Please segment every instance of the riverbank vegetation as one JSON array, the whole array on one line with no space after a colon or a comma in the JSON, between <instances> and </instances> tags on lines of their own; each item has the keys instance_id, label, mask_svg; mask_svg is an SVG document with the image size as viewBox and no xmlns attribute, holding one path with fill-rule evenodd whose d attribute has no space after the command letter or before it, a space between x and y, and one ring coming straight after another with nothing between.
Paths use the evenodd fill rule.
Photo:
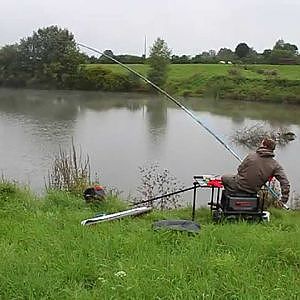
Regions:
<instances>
[{"instance_id":1,"label":"riverbank vegetation","mask_svg":"<svg viewBox=\"0 0 300 300\"><path fill-rule=\"evenodd\" d=\"M283 103L300 103L300 66L296 65L290 66L279 65L275 66L271 65L240 65L234 66L218 64L219 65L209 64L171 64L169 68L168 79L166 85L166 90L170 93L182 96L207 97L212 97L218 99L225 99L255 101L265 101ZM117 74L125 74L126 70L117 65L94 65L86 65L86 69L92 69L103 68L111 71ZM148 65L132 65L131 67L142 74L147 74ZM146 86L140 83L139 90L147 90Z\"/></svg>"},{"instance_id":2,"label":"riverbank vegetation","mask_svg":"<svg viewBox=\"0 0 300 300\"><path fill-rule=\"evenodd\" d=\"M232 99L254 101L269 101L283 103L300 103L300 60L297 46L280 40L277 41L272 49L267 49L262 53L258 53L245 43L239 43L234 51L222 47L218 52L211 50L194 56L184 55L180 56L172 55L164 40L156 39L161 42L165 51L159 52L154 61L152 53L149 58L126 55L116 55L110 50L105 50L103 55L98 58L86 54L80 51L73 35L69 30L60 28L56 25L39 29L30 36L23 39L18 43L0 48L0 86L19 88L96 90L107 91L139 91L148 92L152 90L135 75L110 61L107 56L117 59L124 63L130 63L132 68L165 87L167 91L173 94L182 96L211 97L218 99ZM165 56L171 64L169 69L159 62L165 62ZM160 66L154 72L153 65ZM151 50L158 46L154 43Z\"/></svg>"},{"instance_id":3,"label":"riverbank vegetation","mask_svg":"<svg viewBox=\"0 0 300 300\"><path fill-rule=\"evenodd\" d=\"M299 273L300 269L300 223L299 212L271 210L271 222L266 224L232 223L217 225L212 223L208 211L204 209L197 210L196 219L202 226L199 235L190 235L185 233L164 231L154 231L151 226L155 220L175 218L190 219L191 212L189 208L169 211L156 211L144 216L99 224L91 227L83 227L79 222L100 212L112 212L124 209L126 204L111 196L97 206L86 204L81 198L63 191L49 191L44 197L39 197L16 184L2 180L0 184L0 297L4 299L43 299L100 299L167 299L171 298L194 299L298 299L300 295Z\"/></svg>"}]
</instances>

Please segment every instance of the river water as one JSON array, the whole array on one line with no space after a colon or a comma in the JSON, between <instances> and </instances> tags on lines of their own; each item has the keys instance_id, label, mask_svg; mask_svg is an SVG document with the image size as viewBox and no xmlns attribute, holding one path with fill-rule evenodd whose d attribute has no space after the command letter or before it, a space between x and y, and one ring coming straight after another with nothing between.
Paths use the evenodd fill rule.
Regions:
<instances>
[{"instance_id":1,"label":"river water","mask_svg":"<svg viewBox=\"0 0 300 300\"><path fill-rule=\"evenodd\" d=\"M219 174L235 172L238 162L228 151L183 111L178 108L166 98L155 95L67 91L49 91L0 89L0 172L7 178L14 179L31 187L34 191L41 192L54 157L60 149L70 149L72 137L76 146L81 148L83 155L89 155L93 174L97 173L103 185L117 188L122 191L125 198L129 195L135 195L141 179L139 166L148 166L152 163L158 163L162 169L167 169L181 182L186 186L192 185L192 176L199 174ZM275 128L283 126L296 134L297 138L286 146L277 149L277 158L285 169L291 182L293 192L300 193L299 155L300 151L300 106L290 106L229 101L218 101L188 98L180 100L198 116L206 125L223 139L243 158L250 149L233 144L231 138L235 130L258 123L264 123ZM208 199L200 200L204 203Z\"/></svg>"}]
</instances>

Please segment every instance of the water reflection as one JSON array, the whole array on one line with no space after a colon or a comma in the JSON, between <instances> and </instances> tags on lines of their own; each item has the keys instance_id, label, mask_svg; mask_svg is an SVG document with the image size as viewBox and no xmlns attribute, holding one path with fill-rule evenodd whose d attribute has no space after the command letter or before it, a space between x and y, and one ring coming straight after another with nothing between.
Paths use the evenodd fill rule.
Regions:
<instances>
[{"instance_id":1,"label":"water reflection","mask_svg":"<svg viewBox=\"0 0 300 300\"><path fill-rule=\"evenodd\" d=\"M53 158L60 146L68 150L73 136L76 144L81 146L84 153L88 153L91 159L93 171L99 173L104 184L117 187L126 192L134 193L139 181L138 166L156 161L164 168L168 168L177 178L187 186L191 184L192 175L206 173L220 174L235 171L238 162L227 151L181 110L164 98L155 95L67 91L41 91L0 89L0 172L21 181L29 182L36 191L44 187L43 179L46 175ZM255 103L244 103L232 101L209 101L190 98L192 99L181 99L186 106L194 110L202 121L229 143L231 133L244 126L264 121L271 126L287 126L299 136L300 107ZM285 148L278 150L278 157L290 175L294 190L298 190L300 175L296 167L300 146L299 138ZM232 145L242 158L250 150Z\"/></svg>"},{"instance_id":2,"label":"water reflection","mask_svg":"<svg viewBox=\"0 0 300 300\"><path fill-rule=\"evenodd\" d=\"M183 103L188 107L196 111L206 111L218 115L222 116L231 117L233 121L239 124L243 122L245 118L259 120L263 120L267 121L271 124L281 125L284 124L300 124L300 110L299 106L295 105L288 105L269 103L262 103L244 102L224 100L212 100L208 101L202 100L202 101L197 98L190 98L188 99L182 99Z\"/></svg>"},{"instance_id":3,"label":"water reflection","mask_svg":"<svg viewBox=\"0 0 300 300\"><path fill-rule=\"evenodd\" d=\"M166 102L162 99L158 97L154 97L149 101L147 101L145 105L146 109L146 118L149 136L150 139L149 144L149 148L150 146L156 155L160 147L163 147L167 126L167 107Z\"/></svg>"}]
</instances>

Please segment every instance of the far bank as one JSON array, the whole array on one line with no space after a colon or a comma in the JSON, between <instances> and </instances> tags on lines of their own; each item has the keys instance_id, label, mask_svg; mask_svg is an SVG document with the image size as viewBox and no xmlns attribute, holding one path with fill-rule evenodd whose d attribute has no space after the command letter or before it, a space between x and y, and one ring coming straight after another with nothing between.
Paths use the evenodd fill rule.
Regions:
<instances>
[{"instance_id":1,"label":"far bank","mask_svg":"<svg viewBox=\"0 0 300 300\"><path fill-rule=\"evenodd\" d=\"M183 96L202 97L214 99L224 99L261 102L266 102L292 104L300 104L300 65L238 65L216 64L172 64L169 66L167 83L163 88L172 95L177 96ZM121 92L141 92L152 93L153 91L149 85L134 74L117 64L85 64L80 66L77 70L67 74L60 74L59 81L56 76L52 81L48 77L38 76L31 77L28 73L17 73L12 76L2 76L0 79L0 87L26 88L33 89L51 89L74 90ZM129 67L141 74L147 76L150 65L142 64L130 64Z\"/></svg>"},{"instance_id":2,"label":"far bank","mask_svg":"<svg viewBox=\"0 0 300 300\"><path fill-rule=\"evenodd\" d=\"M168 79L165 89L170 93L179 96L208 97L216 99L224 99L253 101L261 101L283 103L300 103L300 66L296 65L234 65L212 64L171 64L169 68ZM116 74L126 74L129 72L116 64L92 64L85 67L90 70L104 69L109 70ZM130 67L143 75L146 75L149 67L146 65L130 65ZM140 83L138 89L147 90L146 84Z\"/></svg>"}]
</instances>

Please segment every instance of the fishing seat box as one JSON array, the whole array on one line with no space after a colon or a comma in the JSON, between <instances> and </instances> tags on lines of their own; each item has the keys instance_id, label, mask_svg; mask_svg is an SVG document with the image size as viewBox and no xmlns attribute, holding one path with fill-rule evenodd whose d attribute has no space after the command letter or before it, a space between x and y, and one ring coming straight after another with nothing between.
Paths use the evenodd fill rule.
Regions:
<instances>
[{"instance_id":1,"label":"fishing seat box","mask_svg":"<svg viewBox=\"0 0 300 300\"><path fill-rule=\"evenodd\" d=\"M226 192L223 190L222 195L222 201L221 201L224 213L236 213L241 214L246 213L257 213L260 209L259 205L260 201L259 196L256 194L238 193L234 194L230 194Z\"/></svg>"}]
</instances>

